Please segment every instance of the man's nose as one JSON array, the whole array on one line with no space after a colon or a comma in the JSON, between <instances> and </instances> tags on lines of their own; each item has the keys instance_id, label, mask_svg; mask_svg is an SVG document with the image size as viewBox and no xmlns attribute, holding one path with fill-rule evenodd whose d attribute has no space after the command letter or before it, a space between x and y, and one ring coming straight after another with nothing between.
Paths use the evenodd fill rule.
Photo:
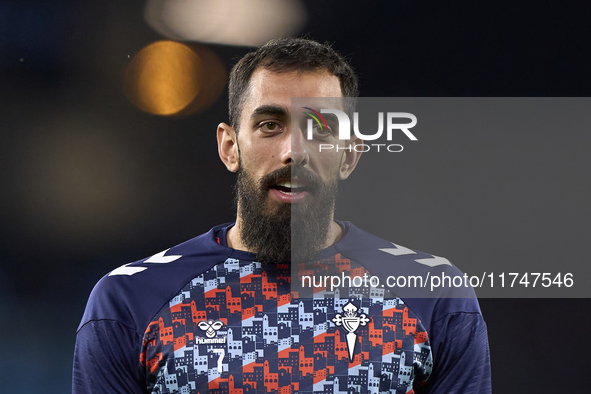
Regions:
<instances>
[{"instance_id":1,"label":"man's nose","mask_svg":"<svg viewBox=\"0 0 591 394\"><path fill-rule=\"evenodd\" d=\"M309 159L308 149L306 140L304 134L300 128L295 128L297 129L292 129L291 135L287 142L290 145L286 146L285 153L283 159L284 164L304 165L308 163Z\"/></svg>"}]
</instances>

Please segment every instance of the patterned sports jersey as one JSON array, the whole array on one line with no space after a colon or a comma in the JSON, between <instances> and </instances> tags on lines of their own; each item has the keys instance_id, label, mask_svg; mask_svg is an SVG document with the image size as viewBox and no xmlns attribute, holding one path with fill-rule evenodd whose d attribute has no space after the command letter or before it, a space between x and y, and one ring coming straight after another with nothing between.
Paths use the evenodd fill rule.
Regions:
<instances>
[{"instance_id":1,"label":"patterned sports jersey","mask_svg":"<svg viewBox=\"0 0 591 394\"><path fill-rule=\"evenodd\" d=\"M143 260L120 267L101 279L93 291L78 332L74 363L73 393L362 393L490 393L490 373L486 329L471 288L462 288L451 297L421 297L382 286L346 286L330 288L325 284L307 289L293 286L290 278L307 274L359 278L365 275L406 274L461 274L447 260L394 245L364 232L345 222L339 222L345 233L338 243L323 251L316 262L292 268L288 265L262 264L250 253L234 250L224 245L228 225L219 226L199 237Z\"/></svg>"}]
</instances>

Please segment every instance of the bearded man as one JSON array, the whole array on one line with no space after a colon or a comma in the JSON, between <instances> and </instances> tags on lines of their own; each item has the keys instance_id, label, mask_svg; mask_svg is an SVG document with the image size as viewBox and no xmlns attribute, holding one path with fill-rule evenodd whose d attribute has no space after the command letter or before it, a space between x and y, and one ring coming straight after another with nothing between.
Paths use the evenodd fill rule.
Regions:
<instances>
[{"instance_id":1,"label":"bearded man","mask_svg":"<svg viewBox=\"0 0 591 394\"><path fill-rule=\"evenodd\" d=\"M78 331L74 362L73 393L306 393L368 392L377 393L490 393L490 369L486 328L471 287L458 290L450 297L406 297L393 289L379 289L369 286L323 288L309 296L294 290L294 282L305 273L357 278L369 275L461 275L460 271L444 259L391 244L333 217L338 181L346 179L358 164L361 153L352 148L361 140L338 141L333 126L314 128L313 138L308 139L298 115L301 111L292 110L291 98L341 98L340 110L351 113L350 98L357 97L357 78L348 63L330 47L307 39L276 39L242 58L230 73L230 124L221 123L217 130L219 156L229 170L236 173L236 223L217 226L205 234L143 260L117 268L102 279L94 289ZM347 149L320 151L317 145L322 142L339 143Z\"/></svg>"}]
</instances>

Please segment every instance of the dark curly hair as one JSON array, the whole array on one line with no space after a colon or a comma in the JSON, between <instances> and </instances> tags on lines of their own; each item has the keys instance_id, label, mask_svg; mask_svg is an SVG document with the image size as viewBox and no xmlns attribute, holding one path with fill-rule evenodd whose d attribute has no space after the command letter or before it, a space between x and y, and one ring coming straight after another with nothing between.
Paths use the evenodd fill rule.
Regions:
<instances>
[{"instance_id":1,"label":"dark curly hair","mask_svg":"<svg viewBox=\"0 0 591 394\"><path fill-rule=\"evenodd\" d=\"M343 97L358 97L358 80L355 73L344 57L339 54L327 44L322 44L308 39L298 38L283 38L272 40L256 50L245 55L231 70L229 80L229 114L231 125L237 132L241 113L246 97L251 77L256 68L262 68L276 72L326 70L339 78Z\"/></svg>"}]
</instances>

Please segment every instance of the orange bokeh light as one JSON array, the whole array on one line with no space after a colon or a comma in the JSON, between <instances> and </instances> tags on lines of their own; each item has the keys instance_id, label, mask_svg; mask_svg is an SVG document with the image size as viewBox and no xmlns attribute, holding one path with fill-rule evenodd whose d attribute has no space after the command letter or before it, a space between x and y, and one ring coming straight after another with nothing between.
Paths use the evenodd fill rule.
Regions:
<instances>
[{"instance_id":1,"label":"orange bokeh light","mask_svg":"<svg viewBox=\"0 0 591 394\"><path fill-rule=\"evenodd\" d=\"M172 41L158 41L147 46L132 58L125 73L124 82L124 88L126 95L133 104L142 110L149 113L166 116L171 115L183 116L206 108L212 104L221 92L225 84L227 73L216 55L203 45L187 45Z\"/></svg>"}]
</instances>

